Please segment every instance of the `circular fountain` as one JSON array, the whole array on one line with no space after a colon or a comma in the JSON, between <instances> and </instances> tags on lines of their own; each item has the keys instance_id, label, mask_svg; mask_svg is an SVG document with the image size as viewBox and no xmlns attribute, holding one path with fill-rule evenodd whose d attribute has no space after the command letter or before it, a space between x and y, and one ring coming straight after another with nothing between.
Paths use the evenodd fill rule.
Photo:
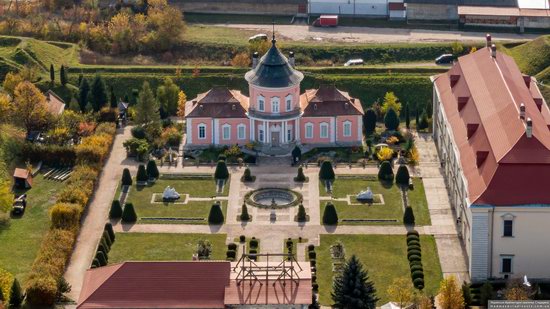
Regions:
<instances>
[{"instance_id":1,"label":"circular fountain","mask_svg":"<svg viewBox=\"0 0 550 309\"><path fill-rule=\"evenodd\" d=\"M261 208L284 208L288 207L297 206L302 199L302 195L295 191L289 189L277 188L262 188L250 192L245 195L245 202L250 205Z\"/></svg>"}]
</instances>

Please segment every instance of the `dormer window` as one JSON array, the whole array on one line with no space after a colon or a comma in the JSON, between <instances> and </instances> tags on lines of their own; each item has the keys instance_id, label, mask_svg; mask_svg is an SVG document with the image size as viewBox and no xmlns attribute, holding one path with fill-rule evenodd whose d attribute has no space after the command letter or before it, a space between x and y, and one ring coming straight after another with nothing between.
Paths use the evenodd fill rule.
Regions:
<instances>
[{"instance_id":1,"label":"dormer window","mask_svg":"<svg viewBox=\"0 0 550 309\"><path fill-rule=\"evenodd\" d=\"M271 108L272 112L275 113L279 113L280 111L280 101L278 97L273 97L271 100L272 107Z\"/></svg>"},{"instance_id":2,"label":"dormer window","mask_svg":"<svg viewBox=\"0 0 550 309\"><path fill-rule=\"evenodd\" d=\"M291 111L292 107L292 95L290 94L288 95L287 95L285 99L286 105L286 111Z\"/></svg>"},{"instance_id":3,"label":"dormer window","mask_svg":"<svg viewBox=\"0 0 550 309\"><path fill-rule=\"evenodd\" d=\"M265 107L265 98L261 95L259 95L257 100L258 102L258 110L260 111L264 111Z\"/></svg>"}]
</instances>

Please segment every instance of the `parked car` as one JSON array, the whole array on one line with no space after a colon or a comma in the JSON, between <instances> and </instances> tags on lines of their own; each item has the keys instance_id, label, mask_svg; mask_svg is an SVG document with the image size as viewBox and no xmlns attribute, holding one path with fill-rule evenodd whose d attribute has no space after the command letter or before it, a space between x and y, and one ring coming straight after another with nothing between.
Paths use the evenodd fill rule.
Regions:
<instances>
[{"instance_id":1,"label":"parked car","mask_svg":"<svg viewBox=\"0 0 550 309\"><path fill-rule=\"evenodd\" d=\"M15 199L14 204L13 202L12 213L14 215L23 215L25 211L27 204L26 199L27 195L25 194L23 194Z\"/></svg>"},{"instance_id":2,"label":"parked car","mask_svg":"<svg viewBox=\"0 0 550 309\"><path fill-rule=\"evenodd\" d=\"M451 54L443 54L441 55L435 59L435 63L438 64L451 64L454 60L454 56Z\"/></svg>"},{"instance_id":3,"label":"parked car","mask_svg":"<svg viewBox=\"0 0 550 309\"><path fill-rule=\"evenodd\" d=\"M318 27L336 27L338 24L338 16L336 15L322 15L314 21L313 26Z\"/></svg>"},{"instance_id":4,"label":"parked car","mask_svg":"<svg viewBox=\"0 0 550 309\"><path fill-rule=\"evenodd\" d=\"M268 38L267 34L260 33L262 34L257 34L250 37L249 38L249 42L263 41L267 41L268 39Z\"/></svg>"},{"instance_id":5,"label":"parked car","mask_svg":"<svg viewBox=\"0 0 550 309\"><path fill-rule=\"evenodd\" d=\"M362 59L350 59L343 65L346 66L353 66L364 65L364 60Z\"/></svg>"}]
</instances>

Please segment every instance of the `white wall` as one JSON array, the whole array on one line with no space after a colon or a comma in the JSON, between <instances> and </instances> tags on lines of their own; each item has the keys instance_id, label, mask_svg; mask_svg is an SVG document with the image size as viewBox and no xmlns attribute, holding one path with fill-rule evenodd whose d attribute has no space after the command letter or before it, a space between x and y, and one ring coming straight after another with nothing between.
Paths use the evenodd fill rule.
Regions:
<instances>
[{"instance_id":1,"label":"white wall","mask_svg":"<svg viewBox=\"0 0 550 309\"><path fill-rule=\"evenodd\" d=\"M388 15L388 0L309 0L309 6L310 14L334 14L353 15L355 6L355 15L363 15L384 16Z\"/></svg>"}]
</instances>

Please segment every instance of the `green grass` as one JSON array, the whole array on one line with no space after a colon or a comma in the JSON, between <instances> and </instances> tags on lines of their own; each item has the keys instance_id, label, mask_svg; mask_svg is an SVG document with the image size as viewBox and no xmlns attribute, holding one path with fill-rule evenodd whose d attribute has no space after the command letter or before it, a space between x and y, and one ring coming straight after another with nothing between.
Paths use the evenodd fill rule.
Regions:
<instances>
[{"instance_id":1,"label":"green grass","mask_svg":"<svg viewBox=\"0 0 550 309\"><path fill-rule=\"evenodd\" d=\"M394 184L390 186L384 185L377 180L370 180L359 178L349 178L345 179L337 177L333 185L333 198L346 198L347 195L351 195L351 203L358 203L353 197L361 191L366 190L369 186L374 194L383 194L384 205L350 205L346 202L340 201L332 201L336 208L338 214L339 220L346 219L394 219L398 222L344 222L339 224L363 225L364 224L403 224L403 210L401 194L399 187ZM431 225L424 188L421 179L414 178L413 182L416 189L408 191L409 197L409 202L414 212L416 221L416 225ZM320 181L319 188L321 196L328 196L324 186ZM321 201L321 214L323 214L326 206L326 201Z\"/></svg>"},{"instance_id":2,"label":"green grass","mask_svg":"<svg viewBox=\"0 0 550 309\"><path fill-rule=\"evenodd\" d=\"M225 244L226 234L171 234L149 233L117 233L115 242L109 254L109 263L112 264L127 261L163 261L192 260L192 256L196 251L197 244L199 240L208 240L212 245L212 253L211 260L225 260L225 257L227 248Z\"/></svg>"},{"instance_id":3,"label":"green grass","mask_svg":"<svg viewBox=\"0 0 550 309\"><path fill-rule=\"evenodd\" d=\"M545 36L541 36L534 40L508 49L503 48L504 51L512 56L515 60L523 73L531 75L535 75L547 68L550 67L550 34Z\"/></svg>"},{"instance_id":4,"label":"green grass","mask_svg":"<svg viewBox=\"0 0 550 309\"><path fill-rule=\"evenodd\" d=\"M47 180L45 180L41 174L34 178L33 188L27 191L28 197L28 205L24 215L19 218L12 218L10 226L6 229L0 230L0 263L1 267L16 275L18 279L24 283L27 279L32 264L40 247L43 236L49 228L50 223L48 210L54 204L56 197L56 193L63 187L63 183Z\"/></svg>"},{"instance_id":5,"label":"green grass","mask_svg":"<svg viewBox=\"0 0 550 309\"><path fill-rule=\"evenodd\" d=\"M378 306L386 303L390 300L387 294L387 289L394 279L402 276L410 278L410 270L407 258L406 235L320 235L320 246L316 248L317 258L317 279L319 286L320 302L323 306L332 304L331 296L333 276L330 246L339 240L344 246L347 259L353 254L357 256L369 273L369 277L374 283L379 299ZM426 286L424 290L429 295L434 295L437 291L442 274L434 238L430 236L421 236L422 256Z\"/></svg>"}]
</instances>

